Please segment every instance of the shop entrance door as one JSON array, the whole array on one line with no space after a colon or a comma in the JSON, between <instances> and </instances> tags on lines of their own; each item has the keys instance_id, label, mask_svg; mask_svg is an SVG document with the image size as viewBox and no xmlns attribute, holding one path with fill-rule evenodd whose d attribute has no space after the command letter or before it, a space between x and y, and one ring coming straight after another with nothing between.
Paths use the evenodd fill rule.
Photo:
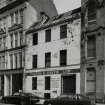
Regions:
<instances>
[{"instance_id":1,"label":"shop entrance door","mask_svg":"<svg viewBox=\"0 0 105 105\"><path fill-rule=\"evenodd\" d=\"M20 91L18 90L22 90L22 81L23 79L22 76L23 78L22 74L13 74L12 77L12 94L18 92Z\"/></svg>"},{"instance_id":2,"label":"shop entrance door","mask_svg":"<svg viewBox=\"0 0 105 105\"><path fill-rule=\"evenodd\" d=\"M72 75L68 76L63 76L62 79L62 88L63 86L62 91L63 94L76 93L76 75Z\"/></svg>"}]
</instances>

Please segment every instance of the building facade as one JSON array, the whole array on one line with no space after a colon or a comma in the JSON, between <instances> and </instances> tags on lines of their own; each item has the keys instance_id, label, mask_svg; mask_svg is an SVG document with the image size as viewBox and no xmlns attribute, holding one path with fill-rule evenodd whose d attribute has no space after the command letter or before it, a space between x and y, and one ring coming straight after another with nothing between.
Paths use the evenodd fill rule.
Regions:
<instances>
[{"instance_id":1,"label":"building facade","mask_svg":"<svg viewBox=\"0 0 105 105\"><path fill-rule=\"evenodd\" d=\"M81 16L82 20L81 27L81 93L90 96L93 100L95 102L101 102L101 103L105 101L104 98L105 100L105 12L104 14L105 8L105 1L103 0L82 0L82 4L81 11L82 9Z\"/></svg>"},{"instance_id":2,"label":"building facade","mask_svg":"<svg viewBox=\"0 0 105 105\"><path fill-rule=\"evenodd\" d=\"M72 11L56 16L50 19L49 18L45 13L42 13L42 21L36 23L31 27L29 29L26 33L26 41L27 45L26 50L26 60L25 83L25 87L26 87L25 91L30 92L35 92L39 96L49 98L53 98L60 95L60 94L73 93L80 93L80 29L81 25L80 12L80 8L79 8Z\"/></svg>"},{"instance_id":3,"label":"building facade","mask_svg":"<svg viewBox=\"0 0 105 105\"><path fill-rule=\"evenodd\" d=\"M52 0L30 0L0 0L0 95L8 95L13 94L13 93L23 89L24 87L24 73L25 67L25 44L25 32L33 23L34 22L38 21L41 19L40 16L40 12L44 11L50 17L57 15L57 12ZM43 4L45 6L40 6ZM50 12L51 10L52 12L52 13Z\"/></svg>"}]
</instances>

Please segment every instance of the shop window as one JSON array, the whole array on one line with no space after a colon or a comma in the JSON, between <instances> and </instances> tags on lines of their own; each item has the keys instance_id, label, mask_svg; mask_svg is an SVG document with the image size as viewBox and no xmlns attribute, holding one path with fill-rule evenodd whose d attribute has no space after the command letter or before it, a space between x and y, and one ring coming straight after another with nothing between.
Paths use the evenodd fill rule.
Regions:
<instances>
[{"instance_id":1,"label":"shop window","mask_svg":"<svg viewBox=\"0 0 105 105\"><path fill-rule=\"evenodd\" d=\"M87 38L87 57L96 57L96 39L95 35L88 35Z\"/></svg>"},{"instance_id":2,"label":"shop window","mask_svg":"<svg viewBox=\"0 0 105 105\"><path fill-rule=\"evenodd\" d=\"M37 77L32 77L32 90L37 90Z\"/></svg>"},{"instance_id":3,"label":"shop window","mask_svg":"<svg viewBox=\"0 0 105 105\"><path fill-rule=\"evenodd\" d=\"M38 33L34 33L33 36L33 45L37 45L38 43Z\"/></svg>"},{"instance_id":4,"label":"shop window","mask_svg":"<svg viewBox=\"0 0 105 105\"><path fill-rule=\"evenodd\" d=\"M62 39L67 37L67 24L65 25L60 26L60 39Z\"/></svg>"},{"instance_id":5,"label":"shop window","mask_svg":"<svg viewBox=\"0 0 105 105\"><path fill-rule=\"evenodd\" d=\"M50 42L51 40L51 29L49 29L45 31L45 42Z\"/></svg>"},{"instance_id":6,"label":"shop window","mask_svg":"<svg viewBox=\"0 0 105 105\"><path fill-rule=\"evenodd\" d=\"M33 68L37 68L37 55L33 55Z\"/></svg>"},{"instance_id":7,"label":"shop window","mask_svg":"<svg viewBox=\"0 0 105 105\"><path fill-rule=\"evenodd\" d=\"M45 100L46 99L50 99L51 95L50 97L50 93L44 93Z\"/></svg>"},{"instance_id":8,"label":"shop window","mask_svg":"<svg viewBox=\"0 0 105 105\"><path fill-rule=\"evenodd\" d=\"M60 66L63 66L67 64L67 50L61 50L60 53Z\"/></svg>"},{"instance_id":9,"label":"shop window","mask_svg":"<svg viewBox=\"0 0 105 105\"><path fill-rule=\"evenodd\" d=\"M45 67L50 67L51 65L51 53L49 52L50 53L45 53Z\"/></svg>"},{"instance_id":10,"label":"shop window","mask_svg":"<svg viewBox=\"0 0 105 105\"><path fill-rule=\"evenodd\" d=\"M88 93L93 92L97 91L96 90L96 73L94 68L88 68L87 71L87 91Z\"/></svg>"},{"instance_id":11,"label":"shop window","mask_svg":"<svg viewBox=\"0 0 105 105\"><path fill-rule=\"evenodd\" d=\"M45 90L50 90L50 77L48 76L49 77L45 77Z\"/></svg>"}]
</instances>

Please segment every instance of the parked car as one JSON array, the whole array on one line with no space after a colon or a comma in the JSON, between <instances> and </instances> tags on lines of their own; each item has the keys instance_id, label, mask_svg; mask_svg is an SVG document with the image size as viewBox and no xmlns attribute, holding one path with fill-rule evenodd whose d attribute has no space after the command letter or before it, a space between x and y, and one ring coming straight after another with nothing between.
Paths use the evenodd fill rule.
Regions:
<instances>
[{"instance_id":1,"label":"parked car","mask_svg":"<svg viewBox=\"0 0 105 105\"><path fill-rule=\"evenodd\" d=\"M22 105L36 105L37 102L39 102L39 97L31 93L27 93L19 92L12 95L8 96L6 96L2 97L2 102L8 104Z\"/></svg>"},{"instance_id":2,"label":"parked car","mask_svg":"<svg viewBox=\"0 0 105 105\"><path fill-rule=\"evenodd\" d=\"M72 94L72 95L70 94L68 95L64 95L58 96L58 97L53 99L49 99L44 102L44 105L91 105L91 102L88 97L78 94L74 94L76 95Z\"/></svg>"}]
</instances>

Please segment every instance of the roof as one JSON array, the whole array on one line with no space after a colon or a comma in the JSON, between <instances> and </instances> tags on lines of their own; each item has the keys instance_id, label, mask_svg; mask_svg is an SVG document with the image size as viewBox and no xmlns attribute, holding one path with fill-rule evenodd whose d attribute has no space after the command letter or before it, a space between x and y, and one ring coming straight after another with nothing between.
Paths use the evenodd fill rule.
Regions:
<instances>
[{"instance_id":1,"label":"roof","mask_svg":"<svg viewBox=\"0 0 105 105\"><path fill-rule=\"evenodd\" d=\"M80 18L81 8L76 8L78 9L75 9L71 11L58 15L51 18L47 19L48 20L43 23L42 21L44 20L38 21L40 22L36 22L27 30L26 34L30 34L29 33L44 29L50 27L64 22L72 20L70 21L72 21L76 19Z\"/></svg>"},{"instance_id":2,"label":"roof","mask_svg":"<svg viewBox=\"0 0 105 105\"><path fill-rule=\"evenodd\" d=\"M16 0L12 2L7 4L7 5L1 8L0 9L0 14L2 14L2 13L7 11L11 9L17 7L15 6L19 6L19 5L24 3L27 2L35 9L36 9L36 11L40 13L41 12L43 11L47 13L46 14L50 17L52 17L58 14L57 11L57 10L53 2L53 0Z\"/></svg>"},{"instance_id":3,"label":"roof","mask_svg":"<svg viewBox=\"0 0 105 105\"><path fill-rule=\"evenodd\" d=\"M7 5L0 9L0 14L13 8L25 2L25 1L29 1L27 0L17 0Z\"/></svg>"}]
</instances>

